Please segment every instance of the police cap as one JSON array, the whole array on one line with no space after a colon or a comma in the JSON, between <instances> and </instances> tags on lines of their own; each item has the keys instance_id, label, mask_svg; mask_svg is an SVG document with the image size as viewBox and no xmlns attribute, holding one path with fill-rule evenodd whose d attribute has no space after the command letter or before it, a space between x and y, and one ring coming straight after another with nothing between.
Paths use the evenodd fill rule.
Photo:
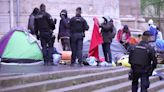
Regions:
<instances>
[{"instance_id":1,"label":"police cap","mask_svg":"<svg viewBox=\"0 0 164 92\"><path fill-rule=\"evenodd\" d=\"M77 7L76 10L77 11L81 11L81 7Z\"/></svg>"}]
</instances>

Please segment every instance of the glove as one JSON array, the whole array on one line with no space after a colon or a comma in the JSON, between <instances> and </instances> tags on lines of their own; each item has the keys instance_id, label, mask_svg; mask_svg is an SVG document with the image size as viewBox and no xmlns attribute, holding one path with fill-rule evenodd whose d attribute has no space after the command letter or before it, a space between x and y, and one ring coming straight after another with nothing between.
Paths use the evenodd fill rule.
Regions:
<instances>
[{"instance_id":1,"label":"glove","mask_svg":"<svg viewBox=\"0 0 164 92\"><path fill-rule=\"evenodd\" d=\"M56 40L54 39L56 38L54 34L52 37L52 40Z\"/></svg>"},{"instance_id":2,"label":"glove","mask_svg":"<svg viewBox=\"0 0 164 92\"><path fill-rule=\"evenodd\" d=\"M54 24L58 23L57 22L57 19L55 17L54 19Z\"/></svg>"},{"instance_id":3,"label":"glove","mask_svg":"<svg viewBox=\"0 0 164 92\"><path fill-rule=\"evenodd\" d=\"M131 69L128 74L128 78L129 80L133 80L133 70Z\"/></svg>"},{"instance_id":4,"label":"glove","mask_svg":"<svg viewBox=\"0 0 164 92\"><path fill-rule=\"evenodd\" d=\"M60 38L58 35L57 40L59 43Z\"/></svg>"},{"instance_id":5,"label":"glove","mask_svg":"<svg viewBox=\"0 0 164 92\"><path fill-rule=\"evenodd\" d=\"M51 38L54 44L55 41L55 37L56 38L54 34Z\"/></svg>"},{"instance_id":6,"label":"glove","mask_svg":"<svg viewBox=\"0 0 164 92\"><path fill-rule=\"evenodd\" d=\"M41 40L40 39L39 35L36 35L37 40Z\"/></svg>"},{"instance_id":7,"label":"glove","mask_svg":"<svg viewBox=\"0 0 164 92\"><path fill-rule=\"evenodd\" d=\"M148 75L151 76L152 76L152 72L153 74L154 68L152 66L148 72Z\"/></svg>"}]
</instances>

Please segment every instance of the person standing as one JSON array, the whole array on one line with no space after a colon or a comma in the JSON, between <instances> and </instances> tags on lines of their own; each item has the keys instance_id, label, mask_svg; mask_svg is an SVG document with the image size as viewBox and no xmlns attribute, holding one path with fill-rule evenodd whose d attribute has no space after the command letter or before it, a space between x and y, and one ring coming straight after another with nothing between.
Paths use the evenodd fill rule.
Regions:
<instances>
[{"instance_id":1,"label":"person standing","mask_svg":"<svg viewBox=\"0 0 164 92\"><path fill-rule=\"evenodd\" d=\"M116 31L113 24L113 20L111 18L109 22L107 19L108 18L102 17L104 18L104 22L100 25L101 29L101 33L103 38L103 42L102 46L104 55L105 57L105 61L109 63L112 63L112 58L110 46L112 42L112 41L115 36Z\"/></svg>"},{"instance_id":2,"label":"person standing","mask_svg":"<svg viewBox=\"0 0 164 92\"><path fill-rule=\"evenodd\" d=\"M155 26L153 20L151 18L148 22L148 27L149 25L148 31L150 31L151 35L151 42L155 42L157 38L158 31L157 30L157 26Z\"/></svg>"},{"instance_id":3,"label":"person standing","mask_svg":"<svg viewBox=\"0 0 164 92\"><path fill-rule=\"evenodd\" d=\"M131 73L132 77L131 75L132 81L132 92L139 92L137 91L138 89L138 81L140 77L141 79L141 92L147 92L147 88L148 89L150 84L149 80L149 76L151 76L153 71L156 67L157 63L157 60L155 56L155 51L153 47L149 45L149 42L151 37L151 33L149 31L145 31L143 34L142 39L142 41L137 45L131 48L129 54L129 62L131 65Z\"/></svg>"},{"instance_id":4,"label":"person standing","mask_svg":"<svg viewBox=\"0 0 164 92\"><path fill-rule=\"evenodd\" d=\"M44 64L47 65L53 65L53 53L54 47L53 49L54 36L52 35L53 31L55 28L56 20L52 21L54 20L52 19L50 14L46 12L46 6L43 4L41 4L40 7L40 11L38 15L36 16L35 21L35 30L37 38L37 39L41 41L42 51L44 60Z\"/></svg>"},{"instance_id":5,"label":"person standing","mask_svg":"<svg viewBox=\"0 0 164 92\"><path fill-rule=\"evenodd\" d=\"M34 8L33 12L30 14L28 24L28 30L30 30L31 34L35 35L34 25L35 23L34 24L35 20L35 16L39 13L39 9L38 8Z\"/></svg>"},{"instance_id":6,"label":"person standing","mask_svg":"<svg viewBox=\"0 0 164 92\"><path fill-rule=\"evenodd\" d=\"M155 45L155 41L156 43L158 33L157 28L154 24L153 20L151 18L148 22L148 26L149 26L148 30L151 34L151 39L149 43L149 44L155 48L156 48Z\"/></svg>"},{"instance_id":7,"label":"person standing","mask_svg":"<svg viewBox=\"0 0 164 92\"><path fill-rule=\"evenodd\" d=\"M71 66L75 66L74 65L76 61L76 58L78 58L78 63L79 61L80 66L82 66L82 55L83 43L83 39L85 36L85 31L89 29L89 27L86 21L81 15L82 12L81 7L78 7L76 10L76 16L72 18L71 18L70 22L71 36L70 38L71 46L72 53L71 58Z\"/></svg>"},{"instance_id":8,"label":"person standing","mask_svg":"<svg viewBox=\"0 0 164 92\"><path fill-rule=\"evenodd\" d=\"M64 9L64 10L61 11L60 14L61 19L59 25L58 41L58 43L61 38L61 40L62 46L64 51L70 51L71 50L70 45L70 25L69 27L70 18L68 18L67 12L68 11Z\"/></svg>"}]
</instances>

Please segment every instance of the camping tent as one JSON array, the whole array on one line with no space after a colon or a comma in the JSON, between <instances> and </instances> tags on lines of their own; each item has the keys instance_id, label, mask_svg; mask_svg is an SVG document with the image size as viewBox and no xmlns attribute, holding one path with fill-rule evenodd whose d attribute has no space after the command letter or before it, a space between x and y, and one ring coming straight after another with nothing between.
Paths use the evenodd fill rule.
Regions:
<instances>
[{"instance_id":1,"label":"camping tent","mask_svg":"<svg viewBox=\"0 0 164 92\"><path fill-rule=\"evenodd\" d=\"M123 56L127 54L127 51L121 43L114 39L111 44L111 50L112 56L112 60L115 62L118 60Z\"/></svg>"},{"instance_id":2,"label":"camping tent","mask_svg":"<svg viewBox=\"0 0 164 92\"><path fill-rule=\"evenodd\" d=\"M11 62L26 63L30 63L38 61L43 60L43 56L40 48L38 44L36 39L27 31L22 29L23 28L16 28L12 30L7 33L0 41L0 57L2 60L2 62Z\"/></svg>"},{"instance_id":3,"label":"camping tent","mask_svg":"<svg viewBox=\"0 0 164 92\"><path fill-rule=\"evenodd\" d=\"M111 50L112 56L112 60L115 62L121 58L123 56L127 54L127 50L124 48L125 47L121 45L123 44L119 44L121 43L116 40L114 38L111 44ZM88 54L89 50L90 42L90 40L86 40L88 41L84 42L83 47L83 55ZM102 47L103 46L99 45L99 55L100 57L104 57L102 49Z\"/></svg>"}]
</instances>

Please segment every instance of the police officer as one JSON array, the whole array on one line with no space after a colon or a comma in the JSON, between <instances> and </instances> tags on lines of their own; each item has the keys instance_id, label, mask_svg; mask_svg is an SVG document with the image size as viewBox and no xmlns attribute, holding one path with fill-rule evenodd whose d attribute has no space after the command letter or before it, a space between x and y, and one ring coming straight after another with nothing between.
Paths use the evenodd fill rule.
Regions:
<instances>
[{"instance_id":1,"label":"police officer","mask_svg":"<svg viewBox=\"0 0 164 92\"><path fill-rule=\"evenodd\" d=\"M66 11L65 9L61 11L60 14L61 19L59 25L58 41L58 43L61 38L61 40L62 46L64 51L70 51L71 50L70 45L70 25L69 27L70 18L68 18L67 13L67 9Z\"/></svg>"},{"instance_id":2,"label":"police officer","mask_svg":"<svg viewBox=\"0 0 164 92\"><path fill-rule=\"evenodd\" d=\"M105 57L105 61L109 63L112 63L112 59L110 46L112 41L112 40L115 36L116 31L114 25L113 26L113 21L114 20L110 19L110 22L107 18L103 17L104 18L104 22L100 25L101 29L101 33L103 38L103 42L102 46L104 55Z\"/></svg>"},{"instance_id":3,"label":"police officer","mask_svg":"<svg viewBox=\"0 0 164 92\"><path fill-rule=\"evenodd\" d=\"M76 16L72 18L71 18L70 22L71 36L70 40L71 44L72 55L71 58L71 66L75 66L74 65L76 61L76 56L78 59L78 63L79 61L80 66L82 66L82 54L83 42L83 38L85 37L84 33L86 29L87 31L89 28L89 27L86 21L81 15L81 7L78 7L76 10Z\"/></svg>"},{"instance_id":4,"label":"police officer","mask_svg":"<svg viewBox=\"0 0 164 92\"><path fill-rule=\"evenodd\" d=\"M35 30L37 38L37 39L41 41L42 51L44 60L44 64L47 65L53 65L53 56L52 58L53 51L54 37L52 35L53 31L55 28L55 21L52 20L54 19L52 19L50 14L46 12L46 6L43 4L41 4L40 7L40 11L38 15L36 16L35 21Z\"/></svg>"},{"instance_id":5,"label":"police officer","mask_svg":"<svg viewBox=\"0 0 164 92\"><path fill-rule=\"evenodd\" d=\"M129 62L131 65L132 75L131 73L132 77L132 92L137 92L138 88L138 81L140 77L141 79L141 92L147 92L147 87L148 89L150 84L149 80L149 76L151 76L153 71L156 67L157 63L157 60L155 56L155 52L154 48L152 48L149 44L150 39L151 35L152 34L148 31L145 31L143 34L142 41L137 45L131 48L129 56Z\"/></svg>"}]
</instances>

